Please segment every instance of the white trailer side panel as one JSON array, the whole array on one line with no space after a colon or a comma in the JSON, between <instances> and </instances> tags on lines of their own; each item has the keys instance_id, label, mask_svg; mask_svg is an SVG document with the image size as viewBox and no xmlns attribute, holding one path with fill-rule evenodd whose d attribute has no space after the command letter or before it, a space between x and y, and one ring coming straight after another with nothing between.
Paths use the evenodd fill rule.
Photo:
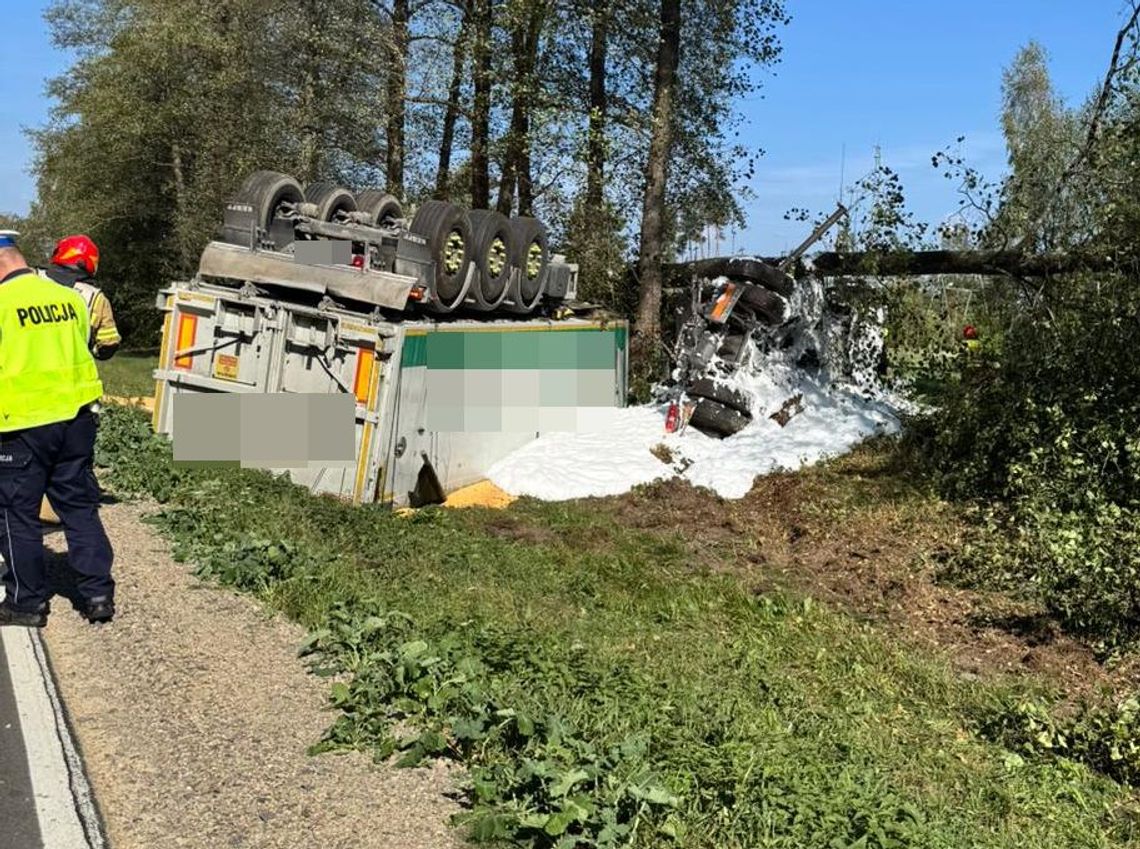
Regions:
<instances>
[{"instance_id":1,"label":"white trailer side panel","mask_svg":"<svg viewBox=\"0 0 1140 849\"><path fill-rule=\"evenodd\" d=\"M160 296L160 306L167 312L156 382L155 431L171 436L178 397L190 393L346 393L356 395L355 466L351 468L318 467L283 470L307 489L364 503L406 504L422 475L434 476L445 493L482 479L493 464L543 431L574 429L574 411L579 406L624 406L627 389L627 325L583 320L398 322L328 306L314 307L278 300L255 292L196 282L175 285Z\"/></svg>"}]
</instances>

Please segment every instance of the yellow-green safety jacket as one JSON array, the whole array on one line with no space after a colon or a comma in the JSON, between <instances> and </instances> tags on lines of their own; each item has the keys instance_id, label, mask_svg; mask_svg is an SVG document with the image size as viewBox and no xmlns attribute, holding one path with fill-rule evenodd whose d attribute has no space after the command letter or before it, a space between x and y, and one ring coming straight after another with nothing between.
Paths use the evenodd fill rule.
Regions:
<instances>
[{"instance_id":1,"label":"yellow-green safety jacket","mask_svg":"<svg viewBox=\"0 0 1140 849\"><path fill-rule=\"evenodd\" d=\"M79 294L29 271L16 271L0 281L0 433L71 420L83 407L102 398L103 388L93 356L88 348L89 318L85 302Z\"/></svg>"}]
</instances>

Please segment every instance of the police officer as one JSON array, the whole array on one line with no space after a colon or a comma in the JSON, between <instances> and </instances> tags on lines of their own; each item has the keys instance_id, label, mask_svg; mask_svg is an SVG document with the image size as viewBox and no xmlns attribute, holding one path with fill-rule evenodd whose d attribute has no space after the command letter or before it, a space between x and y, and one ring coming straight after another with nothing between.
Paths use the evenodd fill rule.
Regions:
<instances>
[{"instance_id":1,"label":"police officer","mask_svg":"<svg viewBox=\"0 0 1140 849\"><path fill-rule=\"evenodd\" d=\"M89 346L96 360L108 360L114 355L121 343L121 338L116 326L113 311L107 296L93 283L99 264L99 251L97 245L88 236L80 234L68 236L58 241L54 249L48 268L43 271L43 275L62 285L74 288L84 299L87 305L90 323ZM60 524L59 516L45 495L41 509L41 520L53 525Z\"/></svg>"},{"instance_id":2,"label":"police officer","mask_svg":"<svg viewBox=\"0 0 1140 849\"><path fill-rule=\"evenodd\" d=\"M49 613L49 595L39 511L45 492L59 511L68 543L70 568L76 573L77 605L90 622L108 622L114 617L114 582L111 576L113 552L98 515L99 488L92 468L97 421L91 407L104 393L94 359L88 347L89 320L82 296L31 271L16 244L14 231L0 231L0 550L7 565L3 580L5 597L0 606L0 625L44 627Z\"/></svg>"}]
</instances>

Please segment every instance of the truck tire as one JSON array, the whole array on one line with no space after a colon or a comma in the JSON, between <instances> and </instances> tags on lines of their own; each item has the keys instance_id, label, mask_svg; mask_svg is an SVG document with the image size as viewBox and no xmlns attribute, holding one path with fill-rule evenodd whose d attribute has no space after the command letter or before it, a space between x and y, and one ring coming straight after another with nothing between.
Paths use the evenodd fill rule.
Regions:
<instances>
[{"instance_id":1,"label":"truck tire","mask_svg":"<svg viewBox=\"0 0 1140 849\"><path fill-rule=\"evenodd\" d=\"M700 399L697 404L689 420L689 425L709 436L717 438L725 438L741 431L750 423L751 418L716 401L708 399Z\"/></svg>"},{"instance_id":2,"label":"truck tire","mask_svg":"<svg viewBox=\"0 0 1140 849\"><path fill-rule=\"evenodd\" d=\"M752 400L746 393L717 383L711 378L702 378L694 383L686 392L690 397L710 400L743 414L751 418Z\"/></svg>"},{"instance_id":3,"label":"truck tire","mask_svg":"<svg viewBox=\"0 0 1140 849\"><path fill-rule=\"evenodd\" d=\"M514 253L513 229L508 218L498 212L486 210L473 210L468 212L468 218L471 224L474 261L479 275L468 293L468 298L476 309L487 311L492 310L499 306L507 296L512 267L511 260Z\"/></svg>"},{"instance_id":4,"label":"truck tire","mask_svg":"<svg viewBox=\"0 0 1140 849\"><path fill-rule=\"evenodd\" d=\"M238 195L240 200L252 205L257 227L269 235L277 250L281 250L294 240L294 231L292 222L280 216L283 204L299 204L305 200L300 184L286 174L270 171L258 171L248 177Z\"/></svg>"},{"instance_id":5,"label":"truck tire","mask_svg":"<svg viewBox=\"0 0 1140 849\"><path fill-rule=\"evenodd\" d=\"M378 227L393 226L396 221L403 218L403 211L402 206L396 197L381 190L375 189L368 189L359 193L356 197L357 210L368 213L371 226Z\"/></svg>"},{"instance_id":6,"label":"truck tire","mask_svg":"<svg viewBox=\"0 0 1140 849\"><path fill-rule=\"evenodd\" d=\"M515 250L511 265L518 270L517 278L508 297L514 312L531 312L539 305L546 287L549 253L547 232L542 223L535 218L519 216L510 220Z\"/></svg>"},{"instance_id":7,"label":"truck tire","mask_svg":"<svg viewBox=\"0 0 1140 849\"><path fill-rule=\"evenodd\" d=\"M435 266L435 279L431 291L430 308L442 312L451 312L464 301L469 284L469 271L473 259L471 226L467 216L459 206L443 201L426 201L417 211L409 229L427 241Z\"/></svg>"},{"instance_id":8,"label":"truck tire","mask_svg":"<svg viewBox=\"0 0 1140 849\"><path fill-rule=\"evenodd\" d=\"M356 200L348 189L341 187L330 181L320 181L309 184L304 191L305 201L317 207L317 220L324 222L335 222L340 213L350 213L356 211L357 207Z\"/></svg>"},{"instance_id":9,"label":"truck tire","mask_svg":"<svg viewBox=\"0 0 1140 849\"><path fill-rule=\"evenodd\" d=\"M786 297L791 295L795 286L794 279L777 268L761 261L736 257L714 259L698 266L699 273L708 277L717 277L722 276L732 279L741 280L762 286Z\"/></svg>"},{"instance_id":10,"label":"truck tire","mask_svg":"<svg viewBox=\"0 0 1140 849\"><path fill-rule=\"evenodd\" d=\"M788 303L782 296L764 287L745 283L743 287L743 291L737 306L751 310L762 323L772 326L777 326L783 323L787 317L788 311Z\"/></svg>"}]
</instances>

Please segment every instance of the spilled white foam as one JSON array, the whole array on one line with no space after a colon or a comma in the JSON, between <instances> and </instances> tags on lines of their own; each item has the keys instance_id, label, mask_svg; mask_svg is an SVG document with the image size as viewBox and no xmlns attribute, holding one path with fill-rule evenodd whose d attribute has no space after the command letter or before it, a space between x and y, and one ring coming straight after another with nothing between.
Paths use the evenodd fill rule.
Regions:
<instances>
[{"instance_id":1,"label":"spilled white foam","mask_svg":"<svg viewBox=\"0 0 1140 849\"><path fill-rule=\"evenodd\" d=\"M729 499L743 498L759 476L782 470L790 471L845 453L870 436L898 432L900 411L911 407L904 395L881 384L876 367L882 350L882 311L840 321L826 310L821 286L801 285L791 304L792 314L803 317L793 344L753 355L747 363L717 381L751 395L753 420L745 429L725 439L710 438L690 427L679 433L665 433L666 403L609 411L605 423L587 433L547 433L502 460L487 475L495 485L511 494L553 500L622 494L637 485L677 476ZM770 417L800 395L800 411L781 425ZM801 356L810 348L818 354L818 368L803 368Z\"/></svg>"},{"instance_id":2,"label":"spilled white foam","mask_svg":"<svg viewBox=\"0 0 1140 849\"><path fill-rule=\"evenodd\" d=\"M803 379L788 392L765 375L755 390L764 415L758 416L744 430L723 440L709 437L690 427L678 434L665 433L666 405L652 405L615 410L609 428L588 433L546 433L501 461L490 470L489 480L508 493L551 501L622 494L637 485L665 478L680 477L729 499L742 498L752 487L756 477L780 470L791 470L845 453L870 435L896 432L900 424L893 408L880 401L863 398L848 391L820 386ZM783 428L769 416L796 394L803 395L803 412L792 417Z\"/></svg>"}]
</instances>

